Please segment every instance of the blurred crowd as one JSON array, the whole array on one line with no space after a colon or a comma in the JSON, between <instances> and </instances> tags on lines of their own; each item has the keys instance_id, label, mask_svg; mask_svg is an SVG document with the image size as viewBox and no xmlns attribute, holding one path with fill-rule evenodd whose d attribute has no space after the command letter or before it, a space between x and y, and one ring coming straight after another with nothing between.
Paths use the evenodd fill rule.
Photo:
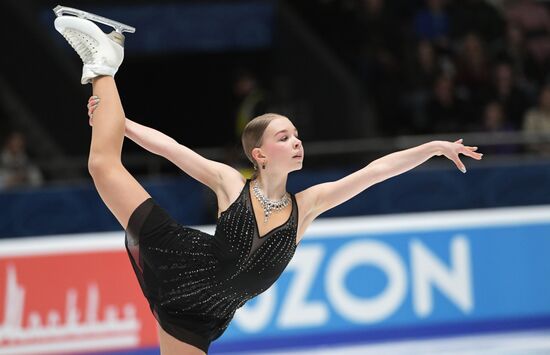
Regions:
<instances>
[{"instance_id":1,"label":"blurred crowd","mask_svg":"<svg viewBox=\"0 0 550 355\"><path fill-rule=\"evenodd\" d=\"M522 132L540 134L547 143L550 136L550 2L526 0L293 0L287 2L362 83L376 115L379 135L389 137L401 135L476 132ZM299 117L303 104L295 99L289 78L274 78L270 89L252 69L242 67L237 69L232 80L231 126L234 145L227 146L225 161L243 169L249 169L248 164L240 161L240 136L245 125L251 118L266 112L289 112ZM0 189L11 189L23 186L37 186L43 183L43 173L27 154L25 132L9 131L0 125ZM489 145L481 150L485 153L514 153L527 151L550 157L550 143L529 144Z\"/></svg>"},{"instance_id":2,"label":"blurred crowd","mask_svg":"<svg viewBox=\"0 0 550 355\"><path fill-rule=\"evenodd\" d=\"M336 0L297 0L292 2L300 14L363 82L379 118L378 124L381 135L422 134L489 131L494 132L520 131L550 134L550 19L549 4L532 0ZM548 146L537 144L530 148L545 154L550 153ZM500 146L494 150L509 153L520 148L516 146Z\"/></svg>"}]
</instances>

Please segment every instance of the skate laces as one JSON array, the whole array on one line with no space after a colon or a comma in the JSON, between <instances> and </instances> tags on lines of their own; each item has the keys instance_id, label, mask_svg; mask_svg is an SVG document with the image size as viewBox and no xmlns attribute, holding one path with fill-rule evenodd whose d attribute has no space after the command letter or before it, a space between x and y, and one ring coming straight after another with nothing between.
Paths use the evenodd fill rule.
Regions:
<instances>
[{"instance_id":1,"label":"skate laces","mask_svg":"<svg viewBox=\"0 0 550 355\"><path fill-rule=\"evenodd\" d=\"M94 54L98 53L98 49L99 42L92 37L82 32L71 29L65 29L62 34L69 43L81 58L84 64L91 64L94 59Z\"/></svg>"}]
</instances>

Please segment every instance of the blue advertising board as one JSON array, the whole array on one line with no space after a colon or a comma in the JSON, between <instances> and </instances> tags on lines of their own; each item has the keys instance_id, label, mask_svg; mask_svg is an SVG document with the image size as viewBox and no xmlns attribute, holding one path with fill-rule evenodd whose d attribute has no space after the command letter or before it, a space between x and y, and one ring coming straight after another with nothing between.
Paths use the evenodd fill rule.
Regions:
<instances>
[{"instance_id":1,"label":"blue advertising board","mask_svg":"<svg viewBox=\"0 0 550 355\"><path fill-rule=\"evenodd\" d=\"M421 213L375 217L331 218L315 221L302 239L290 264L279 280L268 290L239 309L227 332L213 344L212 349L228 351L307 346L328 344L425 337L550 326L550 206L507 208L453 212Z\"/></svg>"}]
</instances>

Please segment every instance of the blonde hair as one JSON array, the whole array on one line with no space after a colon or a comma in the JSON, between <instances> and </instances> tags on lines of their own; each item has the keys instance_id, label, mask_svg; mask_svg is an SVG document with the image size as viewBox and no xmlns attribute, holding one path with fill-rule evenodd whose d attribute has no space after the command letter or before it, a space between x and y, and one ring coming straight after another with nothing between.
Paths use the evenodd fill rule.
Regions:
<instances>
[{"instance_id":1,"label":"blonde hair","mask_svg":"<svg viewBox=\"0 0 550 355\"><path fill-rule=\"evenodd\" d=\"M253 181L259 174L259 168L251 153L253 149L261 146L263 142L263 135L270 122L277 118L286 117L281 115L273 113L267 113L262 115L261 115L254 118L248 122L243 131L241 138L243 149L245 154L248 159L256 168L251 178Z\"/></svg>"}]
</instances>

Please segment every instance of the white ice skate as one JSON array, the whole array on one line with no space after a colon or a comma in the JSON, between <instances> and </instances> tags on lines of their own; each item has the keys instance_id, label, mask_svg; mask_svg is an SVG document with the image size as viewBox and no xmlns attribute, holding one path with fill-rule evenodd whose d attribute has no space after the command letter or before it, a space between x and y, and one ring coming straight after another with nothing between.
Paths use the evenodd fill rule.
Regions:
<instances>
[{"instance_id":1,"label":"white ice skate","mask_svg":"<svg viewBox=\"0 0 550 355\"><path fill-rule=\"evenodd\" d=\"M83 69L81 81L82 84L90 83L93 78L102 75L114 76L123 60L124 54L124 36L121 32L135 32L135 28L91 13L68 7L58 6L53 10L57 16L54 23L56 30L61 33L75 50L81 58L83 62ZM116 30L108 34L104 33L93 21L102 23L112 27ZM76 16L63 16L66 14L74 15Z\"/></svg>"}]
</instances>

